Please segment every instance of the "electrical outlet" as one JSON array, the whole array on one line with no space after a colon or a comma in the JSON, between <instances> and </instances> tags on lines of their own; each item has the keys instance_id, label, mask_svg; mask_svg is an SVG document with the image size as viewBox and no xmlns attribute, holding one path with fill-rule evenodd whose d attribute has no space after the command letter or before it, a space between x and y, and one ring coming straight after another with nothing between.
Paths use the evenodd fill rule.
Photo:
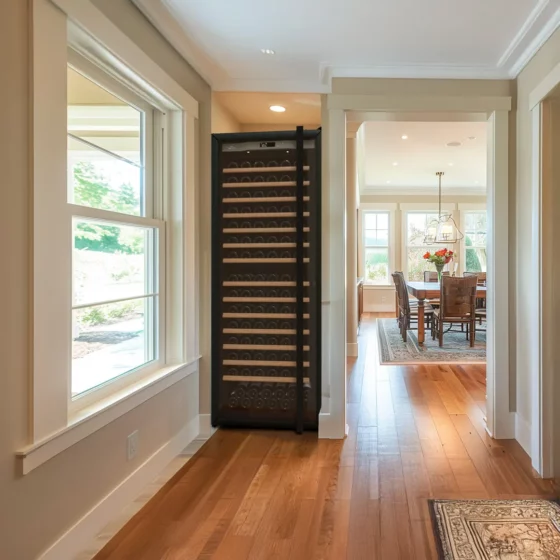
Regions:
<instances>
[{"instance_id":1,"label":"electrical outlet","mask_svg":"<svg viewBox=\"0 0 560 560\"><path fill-rule=\"evenodd\" d=\"M139 434L138 430L136 430L130 434L127 439L127 460L132 460L137 454L139 442Z\"/></svg>"},{"instance_id":2,"label":"electrical outlet","mask_svg":"<svg viewBox=\"0 0 560 560\"><path fill-rule=\"evenodd\" d=\"M384 296L381 297L381 302L384 303L386 303L386 297Z\"/></svg>"}]
</instances>

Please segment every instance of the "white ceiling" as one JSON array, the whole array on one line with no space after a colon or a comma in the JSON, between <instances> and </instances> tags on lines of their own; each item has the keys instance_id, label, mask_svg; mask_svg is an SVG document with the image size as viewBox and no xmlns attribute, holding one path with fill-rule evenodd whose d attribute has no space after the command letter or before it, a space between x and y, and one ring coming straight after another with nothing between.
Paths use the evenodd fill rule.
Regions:
<instances>
[{"instance_id":1,"label":"white ceiling","mask_svg":"<svg viewBox=\"0 0 560 560\"><path fill-rule=\"evenodd\" d=\"M263 0L133 0L154 24L217 91L285 91L329 92L331 77L509 78L516 75L560 23L560 0L338 0L285 0L281 3ZM272 56L262 54L260 49L273 49L277 53Z\"/></svg>"},{"instance_id":2,"label":"white ceiling","mask_svg":"<svg viewBox=\"0 0 560 560\"><path fill-rule=\"evenodd\" d=\"M391 192L396 190L400 192L424 194L431 191L436 192L438 183L435 173L442 170L445 174L442 181L443 194L451 192L467 194L484 193L486 184L486 122L365 122L358 135L361 144L362 161L358 165L363 165L362 174L364 181L361 192ZM451 142L460 142L461 146L451 147L446 145ZM401 139L403 135L409 136L406 140Z\"/></svg>"}]
</instances>

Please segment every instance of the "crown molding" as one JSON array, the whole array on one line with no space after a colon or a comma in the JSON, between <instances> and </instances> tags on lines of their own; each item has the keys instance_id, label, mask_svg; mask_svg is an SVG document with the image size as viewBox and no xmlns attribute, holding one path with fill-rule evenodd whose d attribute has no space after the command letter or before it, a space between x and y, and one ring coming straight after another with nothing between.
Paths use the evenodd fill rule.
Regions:
<instances>
[{"instance_id":1,"label":"crown molding","mask_svg":"<svg viewBox=\"0 0 560 560\"><path fill-rule=\"evenodd\" d=\"M189 38L179 23L171 7L162 0L131 0L134 4L152 24L195 70L211 86L216 83L227 81L229 77L226 71L193 42Z\"/></svg>"},{"instance_id":2,"label":"crown molding","mask_svg":"<svg viewBox=\"0 0 560 560\"><path fill-rule=\"evenodd\" d=\"M392 195L401 196L433 196L437 198L438 194L438 187L399 187L397 186L389 188L385 186L382 187L368 186L360 192L360 196L388 196ZM443 197L450 196L486 196L486 187L446 187L446 192L441 194Z\"/></svg>"},{"instance_id":3,"label":"crown molding","mask_svg":"<svg viewBox=\"0 0 560 560\"><path fill-rule=\"evenodd\" d=\"M332 93L332 78L474 79L515 79L530 60L560 25L560 0L539 0L504 52L495 65L465 66L442 64L421 64L354 66L336 66L327 61L319 62L316 79L296 80L242 80L231 78L223 67L190 39L178 21L172 7L164 0L131 0L144 15L215 91L245 91L305 93Z\"/></svg>"}]
</instances>

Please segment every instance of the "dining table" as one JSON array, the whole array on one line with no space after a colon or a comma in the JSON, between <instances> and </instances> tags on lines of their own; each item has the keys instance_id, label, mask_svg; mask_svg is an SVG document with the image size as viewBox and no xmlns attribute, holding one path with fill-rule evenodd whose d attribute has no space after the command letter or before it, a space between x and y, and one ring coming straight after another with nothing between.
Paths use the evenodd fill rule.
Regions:
<instances>
[{"instance_id":1,"label":"dining table","mask_svg":"<svg viewBox=\"0 0 560 560\"><path fill-rule=\"evenodd\" d=\"M425 340L425 314L424 310L425 300L436 299L440 299L440 284L437 282L406 282L408 292L418 300L418 343L423 344ZM476 298L486 299L486 285L479 285L477 288Z\"/></svg>"}]
</instances>

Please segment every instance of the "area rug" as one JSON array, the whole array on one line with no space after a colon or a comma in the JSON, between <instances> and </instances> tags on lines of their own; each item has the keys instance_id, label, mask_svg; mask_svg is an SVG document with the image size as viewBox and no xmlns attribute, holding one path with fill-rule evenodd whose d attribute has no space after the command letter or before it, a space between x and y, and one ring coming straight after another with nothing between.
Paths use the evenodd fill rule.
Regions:
<instances>
[{"instance_id":1,"label":"area rug","mask_svg":"<svg viewBox=\"0 0 560 560\"><path fill-rule=\"evenodd\" d=\"M426 329L426 335L424 345L419 345L416 330L409 330L406 344L402 339L396 319L391 318L377 319L377 326L379 345L379 352L381 364L418 364L438 362L442 364L469 363L486 363L486 332L477 330L475 340L475 345L472 349L466 339L466 334L459 331L449 331L444 334L444 345L440 348L437 340L432 340L430 331Z\"/></svg>"},{"instance_id":2,"label":"area rug","mask_svg":"<svg viewBox=\"0 0 560 560\"><path fill-rule=\"evenodd\" d=\"M560 558L560 507L557 502L544 500L430 500L433 527L440 560L552 560Z\"/></svg>"}]
</instances>

